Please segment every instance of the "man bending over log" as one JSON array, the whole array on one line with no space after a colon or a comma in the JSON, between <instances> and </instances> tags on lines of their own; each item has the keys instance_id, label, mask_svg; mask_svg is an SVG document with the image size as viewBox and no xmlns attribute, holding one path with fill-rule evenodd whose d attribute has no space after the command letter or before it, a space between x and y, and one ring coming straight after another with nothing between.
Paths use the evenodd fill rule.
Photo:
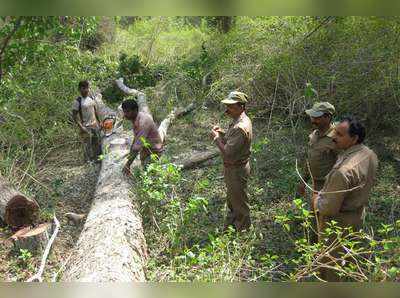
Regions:
<instances>
[{"instance_id":1,"label":"man bending over log","mask_svg":"<svg viewBox=\"0 0 400 298\"><path fill-rule=\"evenodd\" d=\"M134 140L131 146L127 163L125 165L123 170L126 175L130 175L130 167L138 154L140 154L140 157L143 167L151 161L150 155L155 153L158 157L163 150L163 140L151 115L145 112L139 112L139 108L137 102L134 100L127 100L122 103L122 108L124 116L127 120L131 121L133 125L134 136Z\"/></svg>"}]
</instances>

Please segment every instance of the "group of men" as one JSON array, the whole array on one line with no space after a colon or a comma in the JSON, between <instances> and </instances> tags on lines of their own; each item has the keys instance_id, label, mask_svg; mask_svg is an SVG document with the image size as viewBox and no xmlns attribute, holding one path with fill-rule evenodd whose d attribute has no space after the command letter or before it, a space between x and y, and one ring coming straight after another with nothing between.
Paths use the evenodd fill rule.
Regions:
<instances>
[{"instance_id":1,"label":"group of men","mask_svg":"<svg viewBox=\"0 0 400 298\"><path fill-rule=\"evenodd\" d=\"M364 126L356 119L352 117L345 117L334 126L333 121L335 110L333 105L327 102L318 102L310 109L305 111L315 129L309 137L307 156L303 172L303 180L298 187L298 192L300 196L306 197L306 186L310 189L310 207L315 217L316 241L321 239L324 229L331 220L337 221L338 225L345 228L350 227L357 231L361 228L363 215L376 174L378 161L374 152L363 144L366 132ZM249 202L247 191L247 186L250 175L250 161L252 137L252 122L246 114L246 104L249 98L245 93L234 91L221 101L226 107L226 115L233 119L226 132L218 126L214 126L211 130L211 136L221 155L224 167L224 175L227 192L227 201L228 211L225 223L225 228L232 227L238 231L247 230L251 225ZM151 115L139 111L138 106L135 100L127 100L122 103L122 108L125 118L132 122L135 138L133 142L128 160L123 169L124 173L130 174L130 166L139 153L142 163L148 161L151 154L161 155L163 148L163 140ZM80 129L85 145L85 152L88 159L95 159L100 150L99 135L100 124L96 106L95 100L89 96L89 84L86 80L79 83L81 96L74 101L73 110L73 115ZM324 278L328 280L336 280L337 276L326 270Z\"/></svg>"}]
</instances>

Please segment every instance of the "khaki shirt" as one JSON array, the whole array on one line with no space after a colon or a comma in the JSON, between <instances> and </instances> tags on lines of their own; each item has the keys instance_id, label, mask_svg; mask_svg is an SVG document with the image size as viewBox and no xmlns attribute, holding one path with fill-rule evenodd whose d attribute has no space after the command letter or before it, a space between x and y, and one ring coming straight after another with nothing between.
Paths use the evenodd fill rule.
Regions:
<instances>
[{"instance_id":1,"label":"khaki shirt","mask_svg":"<svg viewBox=\"0 0 400 298\"><path fill-rule=\"evenodd\" d=\"M309 144L307 157L308 163L309 161L310 170L308 170L308 166L306 164L303 172L306 181L310 179L310 172L311 172L313 180L318 184L322 186L327 174L329 173L336 161L338 152L335 145L333 141L334 131L334 125L331 125L329 129L322 135L320 135L318 130L316 130L311 134L309 136Z\"/></svg>"},{"instance_id":2,"label":"khaki shirt","mask_svg":"<svg viewBox=\"0 0 400 298\"><path fill-rule=\"evenodd\" d=\"M224 149L225 153L223 157L225 166L231 166L245 164L249 161L252 137L252 125L251 121L245 113L244 111L238 119L232 122L229 127L228 131L223 136Z\"/></svg>"},{"instance_id":3,"label":"khaki shirt","mask_svg":"<svg viewBox=\"0 0 400 298\"><path fill-rule=\"evenodd\" d=\"M375 181L378 162L376 154L363 144L358 144L351 147L340 154L337 161L328 175L323 188L317 199L317 208L320 215L326 217L326 221L333 219L343 226L351 226L360 227L362 210L367 204L371 189ZM354 189L350 191L330 194L329 192L333 192L345 190L349 190Z\"/></svg>"}]
</instances>

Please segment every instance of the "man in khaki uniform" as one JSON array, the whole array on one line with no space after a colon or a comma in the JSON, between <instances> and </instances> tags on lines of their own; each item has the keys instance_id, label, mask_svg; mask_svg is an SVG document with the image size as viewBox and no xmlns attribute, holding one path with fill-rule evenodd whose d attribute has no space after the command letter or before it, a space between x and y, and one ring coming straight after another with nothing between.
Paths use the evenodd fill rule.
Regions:
<instances>
[{"instance_id":1,"label":"man in khaki uniform","mask_svg":"<svg viewBox=\"0 0 400 298\"><path fill-rule=\"evenodd\" d=\"M319 224L319 235L321 241L325 237L322 233L326 227L328 222L332 220L336 221L342 228L352 227L355 232L360 229L362 225L362 216L364 209L368 202L371 189L375 180L378 163L376 154L370 149L362 144L365 137L365 129L361 123L351 117L345 117L335 129L334 141L338 149L344 150L340 154L333 168L328 175L325 183L321 191L317 194L314 203L314 208L317 212ZM338 277L333 270L322 270L322 277L329 281L337 281ZM340 250L333 252L334 256L338 257Z\"/></svg>"},{"instance_id":2,"label":"man in khaki uniform","mask_svg":"<svg viewBox=\"0 0 400 298\"><path fill-rule=\"evenodd\" d=\"M229 94L227 98L221 101L226 105L226 114L233 119L226 133L217 126L212 129L212 136L214 141L221 152L224 164L224 176L227 189L227 204L229 209L226 220L225 228L231 225L239 231L249 228L251 224L248 202L248 197L246 191L248 179L250 175L250 166L249 162L252 137L252 124L245 112L245 105L248 99L247 95L241 92L234 91Z\"/></svg>"},{"instance_id":3,"label":"man in khaki uniform","mask_svg":"<svg viewBox=\"0 0 400 298\"><path fill-rule=\"evenodd\" d=\"M311 184L314 190L320 191L324 184L326 176L330 171L336 161L338 151L334 142L333 143L334 126L332 123L332 117L335 112L334 106L328 102L316 102L312 108L305 111L310 118L312 124L315 129L309 136L309 141L307 153L307 161L304 165L303 174L304 179L306 182L311 180ZM298 194L303 197L305 197L305 186L302 181L298 187ZM318 238L316 233L310 233L310 239L311 243L316 243ZM312 222L313 231L317 230L316 220L314 219ZM310 211L313 211L313 204L310 200Z\"/></svg>"},{"instance_id":4,"label":"man in khaki uniform","mask_svg":"<svg viewBox=\"0 0 400 298\"><path fill-rule=\"evenodd\" d=\"M333 141L334 127L332 123L332 117L335 112L335 109L333 105L327 102L318 102L310 109L305 111L308 116L310 116L311 122L315 129L309 136L309 141L307 153L307 158L308 164L304 164L303 176L306 181L312 180L314 189L320 191L324 184L326 176L332 168L336 161L338 151ZM303 196L305 196L305 185L301 182L298 188L298 193Z\"/></svg>"}]
</instances>

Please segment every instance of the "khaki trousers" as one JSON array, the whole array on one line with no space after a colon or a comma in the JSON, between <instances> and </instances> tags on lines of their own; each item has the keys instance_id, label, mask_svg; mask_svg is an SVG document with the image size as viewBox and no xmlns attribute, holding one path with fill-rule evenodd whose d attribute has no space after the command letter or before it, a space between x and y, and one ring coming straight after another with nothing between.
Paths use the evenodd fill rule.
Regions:
<instances>
[{"instance_id":1,"label":"khaki trousers","mask_svg":"<svg viewBox=\"0 0 400 298\"><path fill-rule=\"evenodd\" d=\"M337 216L331 217L318 217L319 221L319 241L324 242L326 241L326 245L328 246L336 240L336 235L334 235L329 237L323 233L329 221L334 220L339 223L337 225L343 228L349 227L353 227L353 231L359 231L362 226L362 215L365 208L360 208L360 209L348 212L340 212ZM343 259L343 255L345 251L343 247L340 246L330 252L330 256L324 257L321 261L324 263L334 267L336 263L339 267ZM320 277L325 280L329 282L337 282L344 281L338 274L336 270L328 268L320 268ZM353 261L350 257L345 259L343 261L349 262Z\"/></svg>"},{"instance_id":2,"label":"khaki trousers","mask_svg":"<svg viewBox=\"0 0 400 298\"><path fill-rule=\"evenodd\" d=\"M250 167L249 163L243 165L233 166L224 166L224 177L227 189L227 199L228 213L226 218L225 227L226 228L231 225L235 227L237 231L241 231L246 229L250 227L251 223L250 216L250 211L248 203L247 189L247 185L250 174Z\"/></svg>"}]
</instances>

